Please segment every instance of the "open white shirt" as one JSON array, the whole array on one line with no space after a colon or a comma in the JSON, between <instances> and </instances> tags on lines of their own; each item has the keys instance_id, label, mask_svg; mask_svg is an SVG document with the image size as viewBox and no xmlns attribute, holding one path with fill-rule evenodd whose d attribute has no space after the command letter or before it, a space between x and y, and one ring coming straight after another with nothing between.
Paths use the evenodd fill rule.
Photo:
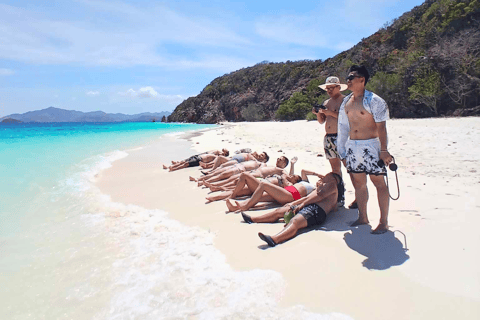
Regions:
<instances>
[{"instance_id":1,"label":"open white shirt","mask_svg":"<svg viewBox=\"0 0 480 320\"><path fill-rule=\"evenodd\" d=\"M376 123L385 121L389 119L389 112L388 107L385 101L380 97L371 91L365 90L363 101L363 106L373 117ZM350 128L348 118L345 111L345 104L349 101L353 94L352 93L345 97L340 107L338 119L338 126L337 149L341 159L344 159L346 155L346 150L345 145L349 137Z\"/></svg>"}]
</instances>

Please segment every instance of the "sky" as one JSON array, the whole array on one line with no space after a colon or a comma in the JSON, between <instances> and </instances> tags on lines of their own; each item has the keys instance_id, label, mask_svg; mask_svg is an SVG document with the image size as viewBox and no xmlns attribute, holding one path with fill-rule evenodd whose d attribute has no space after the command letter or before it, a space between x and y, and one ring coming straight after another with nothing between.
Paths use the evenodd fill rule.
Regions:
<instances>
[{"instance_id":1,"label":"sky","mask_svg":"<svg viewBox=\"0 0 480 320\"><path fill-rule=\"evenodd\" d=\"M0 117L15 113L20 113L52 107L86 112L99 110L110 113L135 114L145 112L173 111L177 105L189 97L197 95L215 78L263 61L277 62L326 59L350 48L388 23L423 2L419 0L407 0L267 1L153 1L100 1L92 0L62 1L51 0L47 1L0 0Z\"/></svg>"}]
</instances>

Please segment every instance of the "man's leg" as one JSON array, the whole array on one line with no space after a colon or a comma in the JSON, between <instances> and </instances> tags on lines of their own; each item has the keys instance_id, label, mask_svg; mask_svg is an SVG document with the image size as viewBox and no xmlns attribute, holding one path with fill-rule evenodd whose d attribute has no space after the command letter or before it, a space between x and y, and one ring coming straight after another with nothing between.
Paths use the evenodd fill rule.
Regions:
<instances>
[{"instance_id":1,"label":"man's leg","mask_svg":"<svg viewBox=\"0 0 480 320\"><path fill-rule=\"evenodd\" d=\"M261 233L258 234L261 239L267 242L270 246L275 246L275 245L286 241L296 236L297 232L301 229L307 227L307 220L301 215L297 214L287 225L282 231L275 235L270 237ZM269 240L273 240L273 245L271 243Z\"/></svg>"},{"instance_id":2,"label":"man's leg","mask_svg":"<svg viewBox=\"0 0 480 320\"><path fill-rule=\"evenodd\" d=\"M218 156L215 160L213 164L213 166L211 170L209 171L211 172L224 163L230 160L229 158L222 156Z\"/></svg>"},{"instance_id":3,"label":"man's leg","mask_svg":"<svg viewBox=\"0 0 480 320\"><path fill-rule=\"evenodd\" d=\"M341 164L341 160L338 158L333 158L329 159L329 160L332 170L332 172L337 174L342 177Z\"/></svg>"},{"instance_id":4,"label":"man's leg","mask_svg":"<svg viewBox=\"0 0 480 320\"><path fill-rule=\"evenodd\" d=\"M279 219L284 217L285 213L289 210L290 210L290 205L285 205L283 206L263 215L256 217L251 217L249 216L252 222L257 223L270 223L277 222Z\"/></svg>"},{"instance_id":5,"label":"man's leg","mask_svg":"<svg viewBox=\"0 0 480 320\"><path fill-rule=\"evenodd\" d=\"M358 206L359 216L355 222L350 225L352 226L356 226L369 223L367 213L367 208L368 194L366 173L353 173L351 176L352 180L355 190L355 194Z\"/></svg>"},{"instance_id":6,"label":"man's leg","mask_svg":"<svg viewBox=\"0 0 480 320\"><path fill-rule=\"evenodd\" d=\"M388 229L388 224L389 198L389 192L384 179L384 176L380 175L376 176L374 175L370 175L370 179L375 186L377 190L377 194L380 211L381 215L379 224L376 229L371 232L374 234L378 234L385 233Z\"/></svg>"}]
</instances>

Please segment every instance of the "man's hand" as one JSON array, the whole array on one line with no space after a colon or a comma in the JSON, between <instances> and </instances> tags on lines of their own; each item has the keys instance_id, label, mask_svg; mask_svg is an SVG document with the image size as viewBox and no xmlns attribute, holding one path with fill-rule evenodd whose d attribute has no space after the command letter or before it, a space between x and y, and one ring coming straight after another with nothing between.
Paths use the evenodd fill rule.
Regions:
<instances>
[{"instance_id":1,"label":"man's hand","mask_svg":"<svg viewBox=\"0 0 480 320\"><path fill-rule=\"evenodd\" d=\"M319 113L317 112L316 112L314 107L313 107L311 112L316 115Z\"/></svg>"},{"instance_id":2,"label":"man's hand","mask_svg":"<svg viewBox=\"0 0 480 320\"><path fill-rule=\"evenodd\" d=\"M380 152L380 158L385 164L385 166L387 166L391 163L393 159L389 152L386 150Z\"/></svg>"},{"instance_id":3,"label":"man's hand","mask_svg":"<svg viewBox=\"0 0 480 320\"><path fill-rule=\"evenodd\" d=\"M298 158L299 157L294 156L291 160L291 164L295 164L297 162Z\"/></svg>"}]
</instances>

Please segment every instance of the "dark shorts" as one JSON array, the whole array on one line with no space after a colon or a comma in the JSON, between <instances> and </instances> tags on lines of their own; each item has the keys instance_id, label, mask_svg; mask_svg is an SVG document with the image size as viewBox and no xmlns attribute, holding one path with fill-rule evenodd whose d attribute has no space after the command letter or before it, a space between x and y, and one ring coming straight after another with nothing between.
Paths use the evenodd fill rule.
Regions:
<instances>
[{"instance_id":1,"label":"dark shorts","mask_svg":"<svg viewBox=\"0 0 480 320\"><path fill-rule=\"evenodd\" d=\"M191 167L199 166L199 162L202 160L200 156L198 155L196 155L191 157L186 160L188 163L190 168Z\"/></svg>"},{"instance_id":2,"label":"dark shorts","mask_svg":"<svg viewBox=\"0 0 480 320\"><path fill-rule=\"evenodd\" d=\"M316 204L311 204L306 206L297 214L301 214L307 221L307 227L319 225L323 224L325 222L327 214L325 212L321 207Z\"/></svg>"}]
</instances>

